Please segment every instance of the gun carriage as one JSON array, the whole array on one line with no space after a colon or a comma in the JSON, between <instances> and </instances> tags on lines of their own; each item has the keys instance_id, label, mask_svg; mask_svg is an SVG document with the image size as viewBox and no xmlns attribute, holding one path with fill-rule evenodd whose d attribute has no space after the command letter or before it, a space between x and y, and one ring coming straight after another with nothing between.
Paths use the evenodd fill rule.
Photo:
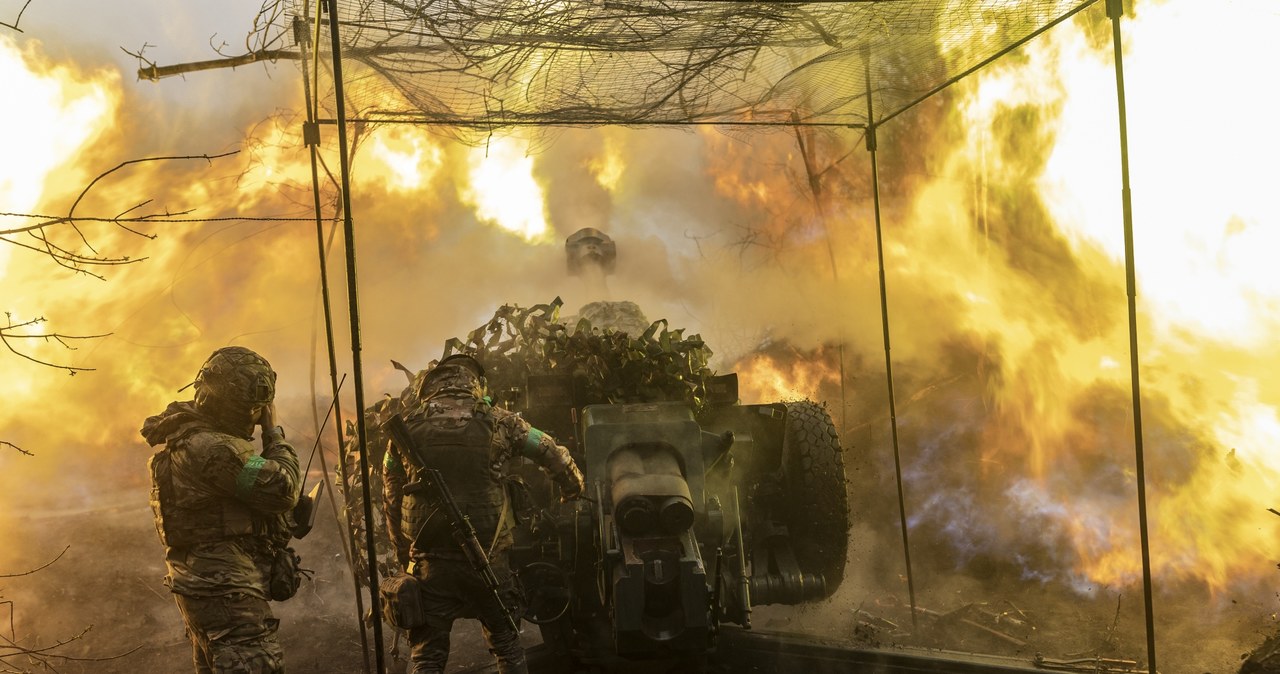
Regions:
<instances>
[{"instance_id":1,"label":"gun carriage","mask_svg":"<svg viewBox=\"0 0 1280 674\"><path fill-rule=\"evenodd\" d=\"M737 405L737 375L711 378L701 410L681 401L581 405L583 387L567 375L529 376L522 411L534 426L545 429L569 446L587 479L589 498L561 505L554 489L536 470L519 470L522 494L513 559L528 598L527 620L539 626L547 646L585 661L697 657L713 649L718 628L727 622L750 628L752 607L765 604L795 604L827 598L841 583L846 559L848 521L843 458L834 425L824 407L809 401L753 405Z\"/></svg>"}]
</instances>

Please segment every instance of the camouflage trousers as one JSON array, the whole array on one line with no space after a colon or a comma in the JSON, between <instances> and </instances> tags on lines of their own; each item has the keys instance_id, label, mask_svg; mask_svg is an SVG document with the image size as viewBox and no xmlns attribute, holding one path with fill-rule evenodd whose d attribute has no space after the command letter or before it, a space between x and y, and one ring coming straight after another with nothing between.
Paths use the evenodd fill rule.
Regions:
<instances>
[{"instance_id":1,"label":"camouflage trousers","mask_svg":"<svg viewBox=\"0 0 1280 674\"><path fill-rule=\"evenodd\" d=\"M196 674L283 674L283 652L276 635L279 623L274 617L267 601L244 593L234 593L229 595L209 597L192 597L178 594L174 595L185 624L187 635L192 644Z\"/></svg>"},{"instance_id":2,"label":"camouflage trousers","mask_svg":"<svg viewBox=\"0 0 1280 674\"><path fill-rule=\"evenodd\" d=\"M444 671L448 659L452 624L457 618L476 618L480 620L486 642L496 659L497 671L501 674L526 674L528 670L520 635L508 625L480 576L463 560L433 558L418 562L414 574L419 580L428 619L426 625L409 631L411 650L409 674L437 674ZM494 572L502 582L499 592L504 604L518 621L522 611L522 600L509 570L495 559Z\"/></svg>"}]
</instances>

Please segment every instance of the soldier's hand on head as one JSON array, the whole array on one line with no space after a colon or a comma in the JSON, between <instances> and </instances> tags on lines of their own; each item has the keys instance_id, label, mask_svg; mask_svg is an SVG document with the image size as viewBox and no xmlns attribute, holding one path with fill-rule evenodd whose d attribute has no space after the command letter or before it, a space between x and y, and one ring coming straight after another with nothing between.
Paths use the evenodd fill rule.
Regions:
<instances>
[{"instance_id":1,"label":"soldier's hand on head","mask_svg":"<svg viewBox=\"0 0 1280 674\"><path fill-rule=\"evenodd\" d=\"M264 431L268 431L278 425L276 419L276 410L274 401L264 404L261 410L258 420L258 424Z\"/></svg>"}]
</instances>

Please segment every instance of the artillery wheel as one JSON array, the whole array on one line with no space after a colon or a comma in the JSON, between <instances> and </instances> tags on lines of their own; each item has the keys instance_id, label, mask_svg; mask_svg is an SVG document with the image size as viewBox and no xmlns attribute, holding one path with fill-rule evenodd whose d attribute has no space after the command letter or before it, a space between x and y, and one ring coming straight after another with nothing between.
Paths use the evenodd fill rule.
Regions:
<instances>
[{"instance_id":1,"label":"artillery wheel","mask_svg":"<svg viewBox=\"0 0 1280 674\"><path fill-rule=\"evenodd\" d=\"M825 407L811 401L787 402L782 454L789 528L799 563L805 572L822 573L825 579L825 597L833 593L843 580L848 548L849 508L843 455L835 425Z\"/></svg>"},{"instance_id":2,"label":"artillery wheel","mask_svg":"<svg viewBox=\"0 0 1280 674\"><path fill-rule=\"evenodd\" d=\"M537 561L526 565L520 572L519 577L524 588L526 608L523 618L529 622L540 626L550 624L558 620L568 612L572 598L568 574L558 566L549 562Z\"/></svg>"}]
</instances>

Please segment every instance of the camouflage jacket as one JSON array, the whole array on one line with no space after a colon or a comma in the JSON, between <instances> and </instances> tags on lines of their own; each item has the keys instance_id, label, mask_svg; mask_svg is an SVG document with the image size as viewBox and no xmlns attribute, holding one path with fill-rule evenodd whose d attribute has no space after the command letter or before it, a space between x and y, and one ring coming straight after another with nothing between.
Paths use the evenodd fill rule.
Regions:
<instances>
[{"instance_id":1,"label":"camouflage jacket","mask_svg":"<svg viewBox=\"0 0 1280 674\"><path fill-rule=\"evenodd\" d=\"M161 414L148 418L140 431L150 446L163 445L147 463L152 480L152 505L161 542L165 544L168 573L164 583L175 593L191 596L214 596L240 592L267 599L267 575L274 550L287 544L290 536L290 513L298 499L300 485L298 460L294 448L280 437L272 436L260 455L250 440L220 431L208 418L196 412L191 402L174 402Z\"/></svg>"},{"instance_id":2,"label":"camouflage jacket","mask_svg":"<svg viewBox=\"0 0 1280 674\"><path fill-rule=\"evenodd\" d=\"M499 408L489 407L488 412L493 418L494 426L489 453L489 465L494 482L501 483L506 463L518 456L529 459L546 471L557 482L575 479L581 481L580 472L566 448L556 443L552 437L533 427L518 414ZM412 464L392 442L385 455L383 487L384 491L383 507L390 537L402 565L409 561L415 532L402 531L401 512L405 498L404 487L414 477ZM492 552L497 555L509 548L512 542L509 526L512 522L509 518L507 529L496 532ZM414 549L411 556L419 557L421 551ZM489 548L490 541L482 539L482 544Z\"/></svg>"}]
</instances>

